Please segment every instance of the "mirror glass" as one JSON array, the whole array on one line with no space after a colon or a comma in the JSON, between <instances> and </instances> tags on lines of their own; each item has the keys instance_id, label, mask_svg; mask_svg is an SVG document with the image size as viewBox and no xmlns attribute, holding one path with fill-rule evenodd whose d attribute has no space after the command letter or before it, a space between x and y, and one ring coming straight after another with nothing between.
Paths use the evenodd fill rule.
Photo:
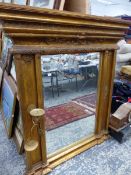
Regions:
<instances>
[{"instance_id":1,"label":"mirror glass","mask_svg":"<svg viewBox=\"0 0 131 175\"><path fill-rule=\"evenodd\" d=\"M95 115L96 111L97 84L99 67L99 61L100 53L87 53L85 54L73 54L49 55L47 56L45 55L41 57L42 73L43 88L44 98L44 106L46 114L46 133L47 153L49 154L76 142L87 137L93 136L95 131L95 123L96 119Z\"/></svg>"}]
</instances>

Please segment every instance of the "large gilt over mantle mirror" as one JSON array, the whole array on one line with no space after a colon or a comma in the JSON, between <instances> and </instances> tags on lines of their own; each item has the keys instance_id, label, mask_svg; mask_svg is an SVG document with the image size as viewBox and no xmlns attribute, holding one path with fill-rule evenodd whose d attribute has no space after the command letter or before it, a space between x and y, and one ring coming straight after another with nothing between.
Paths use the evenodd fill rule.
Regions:
<instances>
[{"instance_id":1,"label":"large gilt over mantle mirror","mask_svg":"<svg viewBox=\"0 0 131 175\"><path fill-rule=\"evenodd\" d=\"M117 48L116 43L123 37L125 32L130 24L130 22L118 19L85 15L80 15L75 13L61 12L56 10L52 10L14 5L9 5L0 3L0 21L2 21L1 28L5 35L12 40L13 46L10 52L13 56L16 72L16 79L24 133L23 134L25 146L27 174L32 175L36 173L46 174L63 162L79 154L93 146L101 143L108 138L108 123L110 115L110 111L115 62Z\"/></svg>"}]
</instances>

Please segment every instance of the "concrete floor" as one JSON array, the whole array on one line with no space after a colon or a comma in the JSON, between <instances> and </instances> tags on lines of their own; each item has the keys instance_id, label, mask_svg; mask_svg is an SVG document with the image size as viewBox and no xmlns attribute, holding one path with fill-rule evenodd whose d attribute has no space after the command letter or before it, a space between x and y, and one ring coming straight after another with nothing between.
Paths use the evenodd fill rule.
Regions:
<instances>
[{"instance_id":1,"label":"concrete floor","mask_svg":"<svg viewBox=\"0 0 131 175\"><path fill-rule=\"evenodd\" d=\"M116 140L110 139L106 141L102 144L98 145L71 159L62 164L54 169L49 175L131 175L131 135L123 144L119 144ZM14 143L12 139L10 141L7 137L3 122L0 115L0 175L24 175L26 167L25 164L24 159L25 159L24 155L18 155L15 144Z\"/></svg>"}]
</instances>

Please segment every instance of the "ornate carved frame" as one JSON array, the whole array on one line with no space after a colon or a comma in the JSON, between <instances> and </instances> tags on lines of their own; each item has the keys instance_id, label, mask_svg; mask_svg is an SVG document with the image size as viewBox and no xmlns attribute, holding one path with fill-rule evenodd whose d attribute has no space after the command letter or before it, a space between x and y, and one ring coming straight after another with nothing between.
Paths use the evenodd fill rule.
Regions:
<instances>
[{"instance_id":1,"label":"ornate carved frame","mask_svg":"<svg viewBox=\"0 0 131 175\"><path fill-rule=\"evenodd\" d=\"M93 137L81 140L67 147L62 150L47 157L46 148L46 144L45 133L42 137L38 135L37 131L34 132L34 139L38 140L40 146L34 151L26 153L27 174L34 174L36 173L45 174L51 171L55 167L63 162L84 151L91 147L104 141L108 136L108 124L110 113L112 91L113 79L114 75L116 48L117 50L116 42L121 39L131 22L112 18L84 15L80 15L76 13L62 12L55 10L49 10L23 6L4 4L0 3L0 12L1 28L7 36L11 38L14 44L12 51L14 56L17 78L18 93L20 100L20 104L22 112L22 116L24 131L24 140L26 141L30 135L30 131L32 126L32 122L27 110L29 105L33 104L37 107L43 108L42 79L40 58L41 54L60 54L69 53L71 54L76 53L99 52L101 53L100 62L100 68L98 86L97 108L95 133ZM44 117L40 124L42 129L45 129Z\"/></svg>"}]
</instances>

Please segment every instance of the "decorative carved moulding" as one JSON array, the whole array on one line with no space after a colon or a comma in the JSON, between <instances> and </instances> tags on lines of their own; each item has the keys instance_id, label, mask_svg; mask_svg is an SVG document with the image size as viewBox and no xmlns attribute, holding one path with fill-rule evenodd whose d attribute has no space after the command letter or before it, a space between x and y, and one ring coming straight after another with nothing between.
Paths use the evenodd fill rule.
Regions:
<instances>
[{"instance_id":1,"label":"decorative carved moulding","mask_svg":"<svg viewBox=\"0 0 131 175\"><path fill-rule=\"evenodd\" d=\"M31 43L31 40L35 44L48 44L52 43L56 44L56 42L63 44L67 41L71 41L74 43L83 43L87 44L93 41L93 43L114 43L123 37L125 32L128 28L128 27L131 22L113 18L105 17L101 17L86 15L80 15L76 13L64 12L63 11L51 10L16 5L4 4L0 3L0 18L2 22L3 26L3 30L14 40L16 44L20 44Z\"/></svg>"},{"instance_id":2,"label":"decorative carved moulding","mask_svg":"<svg viewBox=\"0 0 131 175\"><path fill-rule=\"evenodd\" d=\"M17 45L12 48L14 49L10 49L10 52L14 54L19 54L24 53L26 55L34 54L47 55L52 55L57 53L58 54L71 54L84 53L93 52L108 51L117 50L118 47L114 44L104 44L104 45L102 48L100 44L96 44L80 45L73 45L72 43L72 46L68 45L68 41L65 45L60 46L50 45L52 46L44 45L39 46L37 45L24 45L20 46Z\"/></svg>"}]
</instances>

